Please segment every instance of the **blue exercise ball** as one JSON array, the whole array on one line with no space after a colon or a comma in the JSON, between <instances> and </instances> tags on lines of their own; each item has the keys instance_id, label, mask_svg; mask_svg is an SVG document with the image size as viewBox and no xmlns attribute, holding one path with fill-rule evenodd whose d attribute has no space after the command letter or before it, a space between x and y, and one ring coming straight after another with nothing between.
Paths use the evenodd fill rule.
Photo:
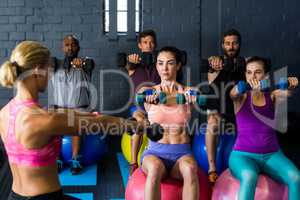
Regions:
<instances>
[{"instance_id":1,"label":"blue exercise ball","mask_svg":"<svg viewBox=\"0 0 300 200\"><path fill-rule=\"evenodd\" d=\"M226 169L228 168L228 162L229 156L232 150L233 146L235 142L235 135L229 134L222 134L218 136L218 142L216 148L216 157L215 159L216 163L217 173L220 174ZM209 167L205 142L205 138L206 128L203 128L197 131L193 139L193 152L196 160L200 168L207 172Z\"/></svg>"},{"instance_id":2,"label":"blue exercise ball","mask_svg":"<svg viewBox=\"0 0 300 200\"><path fill-rule=\"evenodd\" d=\"M107 144L106 140L102 138L98 135L85 135L87 136L83 136L83 140L81 144L80 153L82 156L82 161L83 165L89 165L97 163L102 156L108 151L107 148ZM62 159L65 163L68 163L72 158L72 137L70 136L64 136L62 139L61 155Z\"/></svg>"}]
</instances>

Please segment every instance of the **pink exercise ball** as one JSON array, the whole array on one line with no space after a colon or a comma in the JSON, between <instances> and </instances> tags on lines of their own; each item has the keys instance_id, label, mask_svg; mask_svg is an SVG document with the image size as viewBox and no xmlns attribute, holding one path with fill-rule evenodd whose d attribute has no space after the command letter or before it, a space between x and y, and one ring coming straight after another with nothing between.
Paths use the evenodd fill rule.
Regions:
<instances>
[{"instance_id":1,"label":"pink exercise ball","mask_svg":"<svg viewBox=\"0 0 300 200\"><path fill-rule=\"evenodd\" d=\"M131 177L129 177L128 183L126 188L125 197L126 200L143 200L144 198L144 191L146 179L146 174L144 174L140 168L136 170L135 171ZM164 179L163 179L161 183L161 200L181 200L182 198L182 192L183 182L175 179L173 178L168 177ZM199 168L198 172L200 192L200 198L198 199L205 200L210 200L211 198L211 188L210 188L206 174L201 170Z\"/></svg>"},{"instance_id":2,"label":"pink exercise ball","mask_svg":"<svg viewBox=\"0 0 300 200\"><path fill-rule=\"evenodd\" d=\"M288 198L288 189L286 186L279 183L273 180L269 177L265 175L259 175L259 177L257 183L255 194L255 200L287 200ZM213 190L212 199L213 200L237 200L238 198L238 193L240 186L240 185L239 181L232 176L228 168L227 170L223 172L219 178L218 178Z\"/></svg>"}]
</instances>

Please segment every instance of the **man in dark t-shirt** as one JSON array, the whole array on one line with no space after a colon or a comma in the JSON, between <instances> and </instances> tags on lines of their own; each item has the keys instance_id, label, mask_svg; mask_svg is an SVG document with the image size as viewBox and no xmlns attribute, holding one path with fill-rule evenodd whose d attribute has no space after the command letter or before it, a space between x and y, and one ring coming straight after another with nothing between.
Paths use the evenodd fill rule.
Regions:
<instances>
[{"instance_id":1,"label":"man in dark t-shirt","mask_svg":"<svg viewBox=\"0 0 300 200\"><path fill-rule=\"evenodd\" d=\"M160 77L156 69L154 56L155 49L157 44L155 31L151 30L145 30L138 34L138 47L141 53L139 54L132 54L128 55L127 60L128 61L125 67L127 71L129 76L134 84L134 90L136 93L140 87L146 86L155 85L160 83ZM131 152L130 173L132 173L138 166L137 161L137 157L139 150L141 142L141 135L134 134L131 138L132 142L131 148ZM138 109L132 113L132 117L138 121L142 121L146 119L146 116L144 112ZM143 62L142 54L149 56L147 62ZM150 61L148 60L150 56Z\"/></svg>"},{"instance_id":2,"label":"man in dark t-shirt","mask_svg":"<svg viewBox=\"0 0 300 200\"><path fill-rule=\"evenodd\" d=\"M50 80L49 87L49 93L51 96L49 99L49 103L50 107L55 108L69 108L76 109L82 111L88 112L92 111L91 100L91 95L89 91L89 84L91 80L92 72L94 68L94 63L92 59L88 58L79 58L78 55L80 48L78 39L72 35L68 35L64 37L63 44L64 59L53 58L54 66L54 73ZM82 155L80 155L81 136L72 136L72 154L71 167L70 169L72 174L78 174L82 171L83 167L81 163L82 159ZM63 168L62 167L62 162L58 160L59 169Z\"/></svg>"},{"instance_id":3,"label":"man in dark t-shirt","mask_svg":"<svg viewBox=\"0 0 300 200\"><path fill-rule=\"evenodd\" d=\"M207 74L207 78L210 85L210 89L209 94L214 94L219 93L218 98L208 100L208 106L207 127L205 141L206 145L209 169L208 168L209 180L212 184L215 182L217 178L215 156L216 155L217 133L222 134L236 134L236 126L234 108L232 101L229 94L232 87L240 80L245 80L245 59L239 56L241 41L241 35L236 29L230 29L223 34L222 47L224 55L220 56L211 56L208 60L211 67Z\"/></svg>"},{"instance_id":4,"label":"man in dark t-shirt","mask_svg":"<svg viewBox=\"0 0 300 200\"><path fill-rule=\"evenodd\" d=\"M156 84L160 83L160 78L156 69L155 62L154 64L155 56L155 49L157 44L155 31L151 30L144 30L143 32L139 33L138 40L138 47L140 51L140 54L132 54L128 55L127 60L128 61L125 67L131 80L133 81L135 89L134 91L136 91L146 82L153 83L151 84ZM147 63L143 62L142 54L148 55L152 61L153 62L149 61Z\"/></svg>"}]
</instances>

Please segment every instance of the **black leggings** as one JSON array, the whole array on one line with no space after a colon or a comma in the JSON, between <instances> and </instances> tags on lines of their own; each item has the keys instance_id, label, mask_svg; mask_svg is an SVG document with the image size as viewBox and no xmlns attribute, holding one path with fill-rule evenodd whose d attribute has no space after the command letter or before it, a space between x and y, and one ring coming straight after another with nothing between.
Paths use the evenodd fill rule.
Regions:
<instances>
[{"instance_id":1,"label":"black leggings","mask_svg":"<svg viewBox=\"0 0 300 200\"><path fill-rule=\"evenodd\" d=\"M24 196L22 196L12 191L11 191L9 195L8 200L80 200L77 198L66 195L63 194L62 190L59 190L59 191L48 193L40 195L30 197Z\"/></svg>"}]
</instances>

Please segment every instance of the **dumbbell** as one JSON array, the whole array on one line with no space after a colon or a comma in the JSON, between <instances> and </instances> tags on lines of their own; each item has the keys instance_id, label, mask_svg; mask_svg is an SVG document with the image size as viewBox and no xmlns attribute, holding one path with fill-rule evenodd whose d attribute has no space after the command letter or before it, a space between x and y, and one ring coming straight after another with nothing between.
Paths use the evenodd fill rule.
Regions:
<instances>
[{"instance_id":1,"label":"dumbbell","mask_svg":"<svg viewBox=\"0 0 300 200\"><path fill-rule=\"evenodd\" d=\"M141 59L141 60L140 64L146 66L154 65L156 63L157 55L157 51L153 51L155 52L144 52L136 53L134 54L138 54ZM116 60L118 68L119 67L125 67L127 63L127 59L128 55L126 53L122 52L121 52L117 54L117 60ZM187 61L187 55L186 51L180 51L181 55L181 62L182 66L186 65ZM129 64L131 65L135 67L136 67L136 64L130 63Z\"/></svg>"},{"instance_id":2,"label":"dumbbell","mask_svg":"<svg viewBox=\"0 0 300 200\"><path fill-rule=\"evenodd\" d=\"M148 127L146 129L146 134L149 139L156 142L157 141L161 139L162 139L164 131L163 127L159 124L158 123L154 123L152 124Z\"/></svg>"},{"instance_id":3,"label":"dumbbell","mask_svg":"<svg viewBox=\"0 0 300 200\"><path fill-rule=\"evenodd\" d=\"M138 135L139 134L146 133L147 137L151 140L153 141L157 141L161 139L163 136L164 131L163 127L159 124L158 123L154 123L152 124L147 127L146 128L144 132L137 132ZM131 130L127 131L127 132L130 136L136 133L136 132L135 132ZM128 118L131 120L137 121L135 120L137 119L132 118Z\"/></svg>"},{"instance_id":4,"label":"dumbbell","mask_svg":"<svg viewBox=\"0 0 300 200\"><path fill-rule=\"evenodd\" d=\"M138 93L136 96L136 103L141 106L143 105L146 100L146 96L154 94L155 90L149 89L150 90L146 90L142 93ZM189 91L189 95L197 96L197 100L196 101L199 106L205 106L207 103L207 98L204 96L199 94L199 92L192 90ZM160 92L156 102L162 104L166 104L167 102L167 97L166 93L162 92ZM179 94L181 93L177 94L176 95L176 103L179 104L185 104L186 102L186 100L184 94Z\"/></svg>"},{"instance_id":5,"label":"dumbbell","mask_svg":"<svg viewBox=\"0 0 300 200\"><path fill-rule=\"evenodd\" d=\"M156 61L157 52L140 52L140 53L136 53L134 54L138 54L141 59L140 63L136 64L128 62L127 57L129 56L125 53L118 53L117 56L117 65L120 67L125 67L127 63L132 66L135 67L140 64L140 65L147 66L153 65Z\"/></svg>"},{"instance_id":6,"label":"dumbbell","mask_svg":"<svg viewBox=\"0 0 300 200\"><path fill-rule=\"evenodd\" d=\"M120 53L118 53L117 56L117 60L116 63L117 61L117 66L121 68L126 66L127 62L127 54L122 52Z\"/></svg>"},{"instance_id":7,"label":"dumbbell","mask_svg":"<svg viewBox=\"0 0 300 200\"><path fill-rule=\"evenodd\" d=\"M223 61L223 69L224 71L235 72L243 72L245 71L246 61L245 63L245 58L241 57L237 57L235 63L234 60L229 58L225 58L221 57L221 58ZM208 60L209 59L202 59L201 62L201 72L205 73L210 72L214 72L214 70L210 64Z\"/></svg>"},{"instance_id":8,"label":"dumbbell","mask_svg":"<svg viewBox=\"0 0 300 200\"><path fill-rule=\"evenodd\" d=\"M155 65L157 57L157 52L155 51L151 53L147 52L143 52L141 56L141 64L146 66Z\"/></svg>"},{"instance_id":9,"label":"dumbbell","mask_svg":"<svg viewBox=\"0 0 300 200\"><path fill-rule=\"evenodd\" d=\"M189 95L194 96L196 96L196 101L199 106L206 106L207 102L207 98L203 95L200 95L200 93L198 91L190 90L188 91ZM185 104L186 102L186 100L184 94L180 93L178 94L176 94L176 103L179 104Z\"/></svg>"},{"instance_id":10,"label":"dumbbell","mask_svg":"<svg viewBox=\"0 0 300 200\"><path fill-rule=\"evenodd\" d=\"M237 90L239 94L242 94L252 89L250 85L244 81L239 81L237 85ZM286 78L280 78L278 83L276 84L275 85L275 89L285 90L288 89L289 85L288 79ZM269 79L259 80L260 84L260 90L263 91L267 91L271 89L271 81Z\"/></svg>"},{"instance_id":11,"label":"dumbbell","mask_svg":"<svg viewBox=\"0 0 300 200\"><path fill-rule=\"evenodd\" d=\"M135 98L136 102L139 106L143 106L143 105L146 100L146 96L153 95L155 91L156 90L150 89L148 89L142 92L143 93L138 93ZM166 93L162 92L160 92L158 97L156 101L158 103L162 104L166 104L167 100L166 95Z\"/></svg>"},{"instance_id":12,"label":"dumbbell","mask_svg":"<svg viewBox=\"0 0 300 200\"><path fill-rule=\"evenodd\" d=\"M145 66L147 66L154 65L156 62L158 53L159 52L155 51L151 53L149 52L143 52L138 55L141 57L141 64ZM184 66L187 64L187 55L186 51L184 51L180 50L180 55L181 65Z\"/></svg>"}]
</instances>

